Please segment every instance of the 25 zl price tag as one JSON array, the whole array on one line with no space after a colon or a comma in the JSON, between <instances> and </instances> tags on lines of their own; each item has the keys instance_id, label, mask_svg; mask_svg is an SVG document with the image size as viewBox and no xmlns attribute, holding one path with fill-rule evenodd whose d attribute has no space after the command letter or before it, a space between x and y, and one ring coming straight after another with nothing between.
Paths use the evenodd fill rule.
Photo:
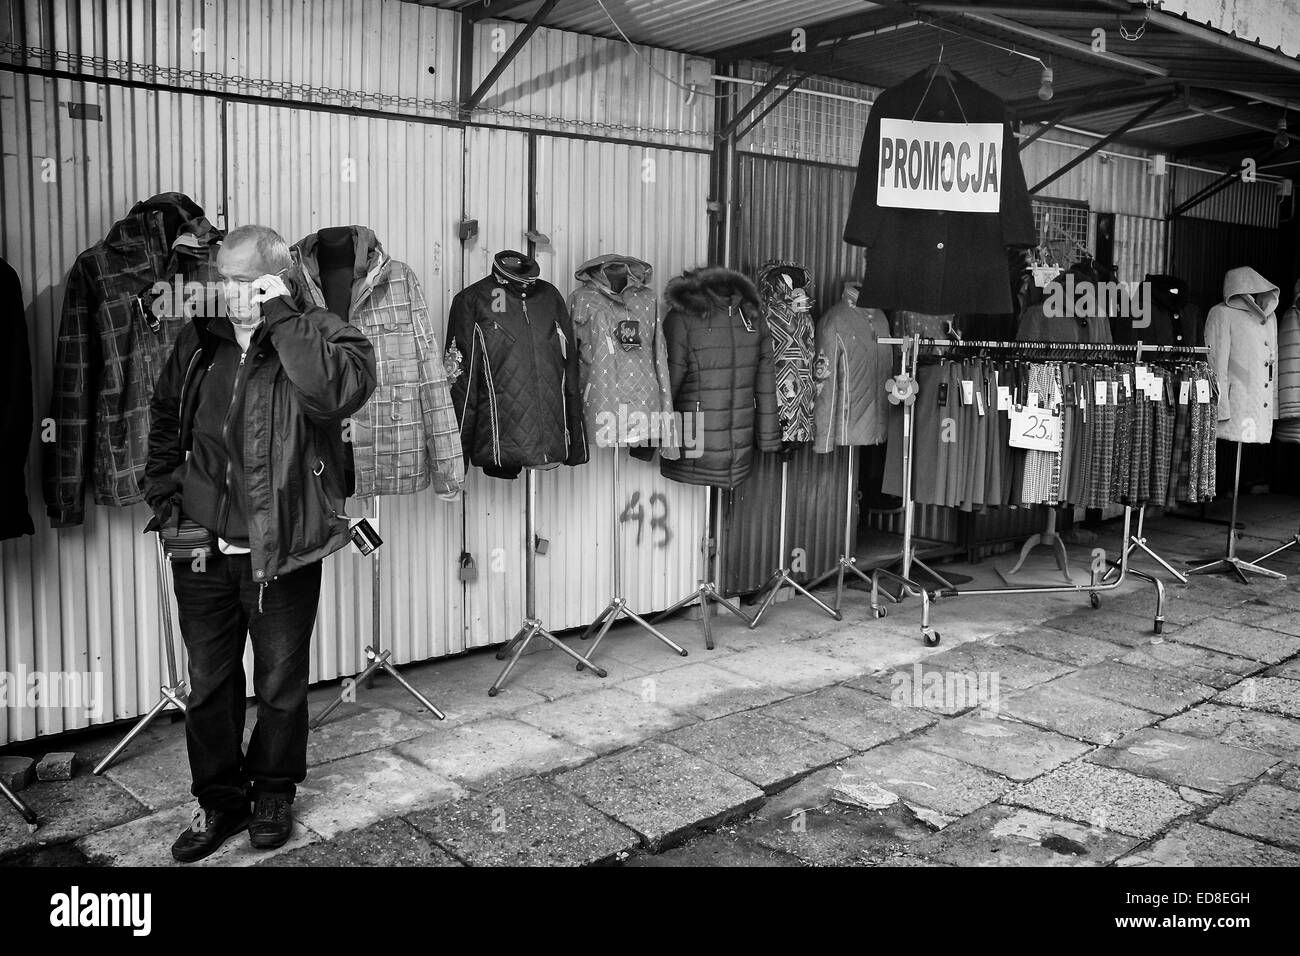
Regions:
<instances>
[{"instance_id":1,"label":"25 zl price tag","mask_svg":"<svg viewBox=\"0 0 1300 956\"><path fill-rule=\"evenodd\" d=\"M1061 418L1049 410L1028 406L1012 407L1010 419L1010 439L1009 444L1013 447L1053 452L1060 452L1062 443Z\"/></svg>"}]
</instances>

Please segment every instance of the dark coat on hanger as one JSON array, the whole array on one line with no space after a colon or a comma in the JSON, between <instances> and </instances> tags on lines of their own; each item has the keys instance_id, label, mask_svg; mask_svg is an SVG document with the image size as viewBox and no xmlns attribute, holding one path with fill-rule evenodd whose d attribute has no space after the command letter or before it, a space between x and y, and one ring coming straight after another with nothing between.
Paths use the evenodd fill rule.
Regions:
<instances>
[{"instance_id":1,"label":"dark coat on hanger","mask_svg":"<svg viewBox=\"0 0 1300 956\"><path fill-rule=\"evenodd\" d=\"M661 474L675 481L724 488L735 487L749 476L756 450L781 451L781 429L777 411L772 340L755 286L743 275L718 266L689 271L670 282L665 293L669 308L664 324L674 409L683 416L681 457L676 460L661 459Z\"/></svg>"},{"instance_id":2,"label":"dark coat on hanger","mask_svg":"<svg viewBox=\"0 0 1300 956\"><path fill-rule=\"evenodd\" d=\"M32 370L21 283L15 271L0 258L0 298L6 305L9 315L0 326L0 358L3 362L3 399L0 405L0 438L8 452L0 467L0 540L35 533L28 509L25 468L32 436L33 413Z\"/></svg>"},{"instance_id":3,"label":"dark coat on hanger","mask_svg":"<svg viewBox=\"0 0 1300 956\"><path fill-rule=\"evenodd\" d=\"M1006 248L1034 246L1036 234L1016 137L1012 133L1002 101L959 73L953 72L951 84L940 75L931 82L929 67L880 94L872 106L861 149L857 179L844 234L845 242L867 248L866 272L860 299L862 306L888 310L903 309L927 314L968 313L1004 314L1014 311L1007 279ZM996 213L957 212L881 207L876 203L882 118L948 123L1003 123L1003 140L1000 158L1000 210Z\"/></svg>"}]
</instances>

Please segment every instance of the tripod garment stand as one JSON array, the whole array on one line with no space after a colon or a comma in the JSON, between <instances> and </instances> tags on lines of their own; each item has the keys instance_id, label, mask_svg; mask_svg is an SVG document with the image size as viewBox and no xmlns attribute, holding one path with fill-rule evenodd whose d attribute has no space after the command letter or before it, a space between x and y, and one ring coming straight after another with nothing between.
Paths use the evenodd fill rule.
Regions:
<instances>
[{"instance_id":1,"label":"tripod garment stand","mask_svg":"<svg viewBox=\"0 0 1300 956\"><path fill-rule=\"evenodd\" d=\"M1273 579L1286 580L1286 575L1263 567L1258 563L1245 560L1237 556L1236 549L1238 533L1236 521L1243 450L1242 441L1237 441L1235 461L1231 516L1228 531L1227 549L1224 557L1189 569L1188 574L1230 573L1245 585L1251 582L1246 574L1254 574ZM1271 557L1292 545L1288 543L1264 556L1261 560Z\"/></svg>"}]
</instances>

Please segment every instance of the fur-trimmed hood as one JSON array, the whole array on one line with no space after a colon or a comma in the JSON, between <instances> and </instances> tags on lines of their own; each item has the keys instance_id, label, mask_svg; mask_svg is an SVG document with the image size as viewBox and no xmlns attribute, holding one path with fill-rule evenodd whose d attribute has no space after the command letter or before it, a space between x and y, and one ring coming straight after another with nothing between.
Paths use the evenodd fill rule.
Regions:
<instances>
[{"instance_id":1,"label":"fur-trimmed hood","mask_svg":"<svg viewBox=\"0 0 1300 956\"><path fill-rule=\"evenodd\" d=\"M671 309L703 318L715 310L728 310L738 307L753 321L760 313L760 302L756 286L741 273L722 267L710 266L687 271L669 282L664 295Z\"/></svg>"}]
</instances>

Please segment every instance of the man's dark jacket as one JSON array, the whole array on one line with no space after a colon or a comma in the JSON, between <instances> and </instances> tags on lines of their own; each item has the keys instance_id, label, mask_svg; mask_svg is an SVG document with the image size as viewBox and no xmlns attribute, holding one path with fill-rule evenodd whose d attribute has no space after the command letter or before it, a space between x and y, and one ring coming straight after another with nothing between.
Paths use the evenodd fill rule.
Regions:
<instances>
[{"instance_id":1,"label":"man's dark jacket","mask_svg":"<svg viewBox=\"0 0 1300 956\"><path fill-rule=\"evenodd\" d=\"M1032 209L1019 156L1018 143L1009 126L1003 101L955 71L950 84L940 75L931 84L929 67L879 95L872 106L860 153L859 168L844 237L846 243L866 247L866 268L858 303L862 307L936 314L963 313L1001 314L1013 311L1007 279L1006 246L1033 246L1036 242ZM1003 141L1000 159L1000 211L996 213L955 212L881 207L876 203L882 118L944 123L1002 123Z\"/></svg>"},{"instance_id":2,"label":"man's dark jacket","mask_svg":"<svg viewBox=\"0 0 1300 956\"><path fill-rule=\"evenodd\" d=\"M194 312L210 309L211 298L198 292L218 278L213 259L223 234L204 218L203 210L185 195L169 191L135 204L126 217L114 224L105 238L79 255L69 273L56 346L53 391L49 413L55 424L55 440L42 446L44 499L52 528L78 525L83 522L86 478L92 477L95 503L121 507L141 501L149 428L148 410L156 380L183 327ZM154 290L174 286L179 279L181 294L156 295ZM186 295L185 283L199 283Z\"/></svg>"},{"instance_id":3,"label":"man's dark jacket","mask_svg":"<svg viewBox=\"0 0 1300 956\"><path fill-rule=\"evenodd\" d=\"M0 464L0 540L33 534L34 528L28 509L25 467L32 438L33 409L31 360L21 284L17 273L0 258L0 300L8 314L0 328L0 360L5 371L0 380L4 391L0 406L0 440L7 452Z\"/></svg>"},{"instance_id":4,"label":"man's dark jacket","mask_svg":"<svg viewBox=\"0 0 1300 956\"><path fill-rule=\"evenodd\" d=\"M327 310L299 305L296 290L292 301L282 296L262 304L263 323L249 347L243 372L242 448L230 450L242 464L248 538L254 580L263 584L334 552L348 543L349 527L344 511L348 458L344 420L363 405L376 386L374 350L364 334ZM233 349L238 362L239 345L209 327L228 318L196 318L183 329L153 393L145 498L158 514L169 500L186 513L210 514L214 500L229 489L208 486L209 480L187 481L187 453L191 448L196 403L203 395L203 380L220 349Z\"/></svg>"},{"instance_id":5,"label":"man's dark jacket","mask_svg":"<svg viewBox=\"0 0 1300 956\"><path fill-rule=\"evenodd\" d=\"M589 461L579 377L579 360L573 325L563 296L553 285L537 279L526 291L489 275L460 291L451 302L447 332L448 352L458 355L463 368L451 371L451 397L459 423L464 458L494 477L515 478L522 468L561 464L580 465Z\"/></svg>"}]
</instances>

